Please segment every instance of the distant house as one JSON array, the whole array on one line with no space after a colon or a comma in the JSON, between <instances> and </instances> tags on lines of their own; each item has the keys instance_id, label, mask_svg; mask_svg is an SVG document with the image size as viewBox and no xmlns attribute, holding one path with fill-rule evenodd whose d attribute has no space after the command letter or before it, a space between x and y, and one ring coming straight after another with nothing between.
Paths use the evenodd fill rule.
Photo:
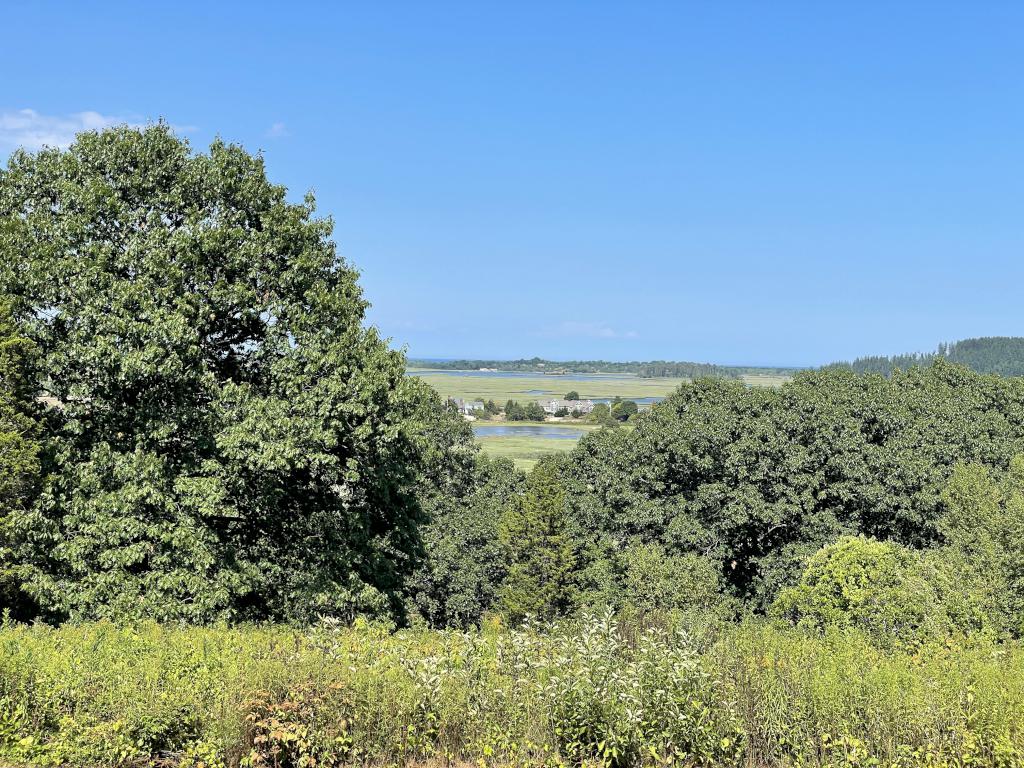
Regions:
<instances>
[{"instance_id":1,"label":"distant house","mask_svg":"<svg viewBox=\"0 0 1024 768\"><path fill-rule=\"evenodd\" d=\"M550 399L540 401L541 406L545 412L552 415L563 409L571 413L576 412L584 414L588 414L592 412L595 404L590 400L578 400Z\"/></svg>"},{"instance_id":2,"label":"distant house","mask_svg":"<svg viewBox=\"0 0 1024 768\"><path fill-rule=\"evenodd\" d=\"M473 401L464 400L460 398L452 398L452 401L456 407L457 410L464 415L471 416L475 412L484 410L485 406L484 402L479 400Z\"/></svg>"}]
</instances>

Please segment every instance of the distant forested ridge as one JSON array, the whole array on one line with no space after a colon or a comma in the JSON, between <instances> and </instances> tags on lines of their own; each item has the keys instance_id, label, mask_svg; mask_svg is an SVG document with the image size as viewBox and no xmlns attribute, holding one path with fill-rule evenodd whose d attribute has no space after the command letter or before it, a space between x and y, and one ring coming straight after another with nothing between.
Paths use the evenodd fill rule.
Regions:
<instances>
[{"instance_id":1,"label":"distant forested ridge","mask_svg":"<svg viewBox=\"0 0 1024 768\"><path fill-rule=\"evenodd\" d=\"M896 369L905 370L914 366L927 366L939 358L963 365L979 373L992 373L1007 376L1024 376L1024 337L981 337L940 344L935 352L906 354L891 356L870 356L858 358L851 362L840 362L832 365L850 369L858 373L878 373L888 376Z\"/></svg>"},{"instance_id":2,"label":"distant forested ridge","mask_svg":"<svg viewBox=\"0 0 1024 768\"><path fill-rule=\"evenodd\" d=\"M444 370L467 370L492 369L504 371L548 373L623 373L634 374L644 377L669 377L692 378L710 377L721 378L739 378L747 369L705 363L661 361L642 361L619 362L594 360L586 361L553 361L536 357L531 359L507 360L477 360L469 359L440 361L436 360L410 359L410 366Z\"/></svg>"}]
</instances>

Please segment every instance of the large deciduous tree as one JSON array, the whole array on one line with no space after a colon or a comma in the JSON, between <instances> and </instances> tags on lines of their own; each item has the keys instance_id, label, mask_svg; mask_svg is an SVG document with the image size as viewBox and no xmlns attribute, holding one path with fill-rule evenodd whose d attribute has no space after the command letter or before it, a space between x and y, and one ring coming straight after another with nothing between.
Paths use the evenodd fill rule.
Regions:
<instances>
[{"instance_id":1,"label":"large deciduous tree","mask_svg":"<svg viewBox=\"0 0 1024 768\"><path fill-rule=\"evenodd\" d=\"M404 358L364 325L365 303L354 271L336 252L330 220L315 217L312 197L294 204L267 178L262 159L219 140L199 155L162 123L143 130L121 128L84 134L68 149L14 154L0 176L0 288L11 298L19 328L38 350L37 388L55 401L50 437L55 464L35 505L10 527L25 557L26 588L49 615L60 617L144 616L192 621L269 618L306 621L318 614L400 611L403 577L417 560L422 426L440 406L425 389L404 377Z\"/></svg>"},{"instance_id":2,"label":"large deciduous tree","mask_svg":"<svg viewBox=\"0 0 1024 768\"><path fill-rule=\"evenodd\" d=\"M21 553L12 532L20 519L32 505L39 490L42 469L39 416L39 406L36 402L30 371L34 351L29 341L17 332L8 306L0 304L0 610L16 619L28 619L36 612L35 603L23 588L24 576Z\"/></svg>"}]
</instances>

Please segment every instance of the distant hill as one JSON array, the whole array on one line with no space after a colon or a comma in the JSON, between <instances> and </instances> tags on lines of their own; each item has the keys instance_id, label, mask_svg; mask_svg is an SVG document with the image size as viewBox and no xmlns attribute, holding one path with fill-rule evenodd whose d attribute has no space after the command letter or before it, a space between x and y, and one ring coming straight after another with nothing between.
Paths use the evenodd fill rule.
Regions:
<instances>
[{"instance_id":1,"label":"distant hill","mask_svg":"<svg viewBox=\"0 0 1024 768\"><path fill-rule=\"evenodd\" d=\"M906 354L891 356L871 356L858 358L851 362L838 362L829 367L845 367L859 373L878 373L888 376L895 369L905 370L910 367L928 365L939 357L965 366L979 373L992 373L1007 376L1024 376L1024 337L984 337L963 340L946 344L940 344L935 352Z\"/></svg>"}]
</instances>

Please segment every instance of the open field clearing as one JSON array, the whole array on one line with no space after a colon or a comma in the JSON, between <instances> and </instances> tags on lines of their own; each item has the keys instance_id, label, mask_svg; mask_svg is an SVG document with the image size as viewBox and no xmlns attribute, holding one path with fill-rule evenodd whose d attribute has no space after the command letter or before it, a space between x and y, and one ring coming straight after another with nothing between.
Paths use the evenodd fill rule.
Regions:
<instances>
[{"instance_id":1,"label":"open field clearing","mask_svg":"<svg viewBox=\"0 0 1024 768\"><path fill-rule=\"evenodd\" d=\"M576 390L582 399L604 400L616 397L641 401L651 398L664 398L690 379L680 378L645 378L629 375L591 374L549 376L506 372L450 371L439 371L423 369L409 369L409 374L417 376L435 388L442 396L466 399L492 399L500 405L510 399L524 401L562 397L570 390ZM774 374L746 374L740 379L750 387L777 387L790 380L789 376Z\"/></svg>"},{"instance_id":2,"label":"open field clearing","mask_svg":"<svg viewBox=\"0 0 1024 768\"><path fill-rule=\"evenodd\" d=\"M779 374L745 374L740 377L743 382L749 386L754 387L777 387L781 386L792 379L792 376Z\"/></svg>"},{"instance_id":3,"label":"open field clearing","mask_svg":"<svg viewBox=\"0 0 1024 768\"><path fill-rule=\"evenodd\" d=\"M552 423L516 422L479 422L474 424L474 432L481 431L476 437L484 452L491 456L511 458L518 468L528 471L545 455L569 451L578 443L579 437L565 437L557 433L570 431L584 434L600 428L596 425L573 422ZM491 435L487 433L498 430L507 430L513 434ZM515 434L521 431L530 431L535 433L530 435ZM537 433L549 430L552 436Z\"/></svg>"},{"instance_id":4,"label":"open field clearing","mask_svg":"<svg viewBox=\"0 0 1024 768\"><path fill-rule=\"evenodd\" d=\"M609 399L617 396L626 399L659 398L667 396L688 380L679 378L642 378L634 376L608 375L568 375L542 376L494 373L480 376L480 372L442 372L409 370L410 374L418 376L437 390L442 396L469 399L493 400L501 405L510 399L520 401L539 400L562 397L571 390L577 391L582 399Z\"/></svg>"},{"instance_id":5,"label":"open field clearing","mask_svg":"<svg viewBox=\"0 0 1024 768\"><path fill-rule=\"evenodd\" d=\"M500 406L510 399L522 402L562 397L571 390L578 391L580 398L601 401L617 397L636 400L642 409L667 396L689 380L681 378L643 378L631 375L591 374L541 375L496 371L443 371L409 368L409 374L418 376L437 390L442 396L470 400L493 400ZM519 469L530 470L543 455L571 450L579 440L539 434L493 434L485 425L505 422L479 422L474 426L482 430L477 438L486 454L511 458ZM752 387L776 387L788 380L787 376L752 374L743 377L743 382ZM573 423L572 426L585 430L596 429L595 425ZM555 426L550 421L536 426L543 428Z\"/></svg>"}]
</instances>

